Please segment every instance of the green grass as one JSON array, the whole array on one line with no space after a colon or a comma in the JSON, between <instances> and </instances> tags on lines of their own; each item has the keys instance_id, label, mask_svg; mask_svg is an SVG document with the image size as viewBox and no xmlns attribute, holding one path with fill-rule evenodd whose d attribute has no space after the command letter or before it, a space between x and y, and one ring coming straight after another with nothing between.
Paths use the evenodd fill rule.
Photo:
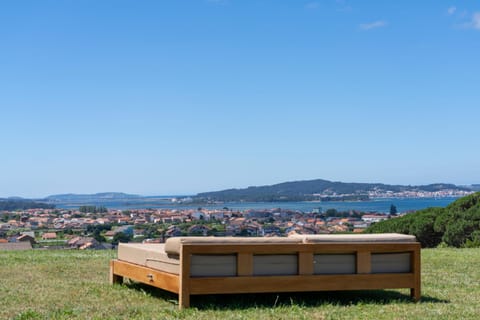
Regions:
<instances>
[{"instance_id":1,"label":"green grass","mask_svg":"<svg viewBox=\"0 0 480 320\"><path fill-rule=\"evenodd\" d=\"M0 319L215 319L442 319L478 319L480 311L480 249L460 249L443 248L422 250L422 302L411 303L408 290L309 293L295 294L212 295L192 297L192 308L178 311L176 295L138 284L116 285L108 285L108 261L116 255L114 251L85 251L63 250L47 251L37 250L18 252L0 251Z\"/></svg>"}]
</instances>

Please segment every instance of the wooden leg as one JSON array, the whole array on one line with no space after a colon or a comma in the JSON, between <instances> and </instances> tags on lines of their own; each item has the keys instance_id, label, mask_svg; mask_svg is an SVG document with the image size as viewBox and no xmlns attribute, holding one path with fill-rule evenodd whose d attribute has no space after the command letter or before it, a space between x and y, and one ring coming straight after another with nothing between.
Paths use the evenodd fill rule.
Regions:
<instances>
[{"instance_id":1,"label":"wooden leg","mask_svg":"<svg viewBox=\"0 0 480 320\"><path fill-rule=\"evenodd\" d=\"M417 247L414 251L411 256L412 258L412 270L414 274L415 279L414 282L414 286L411 290L411 296L414 301L417 302L420 300L421 296L421 249L419 243Z\"/></svg>"},{"instance_id":2,"label":"wooden leg","mask_svg":"<svg viewBox=\"0 0 480 320\"><path fill-rule=\"evenodd\" d=\"M114 274L114 261L111 261L110 264L110 269L109 280L110 284L122 284L123 282L123 277L118 275Z\"/></svg>"},{"instance_id":3,"label":"wooden leg","mask_svg":"<svg viewBox=\"0 0 480 320\"><path fill-rule=\"evenodd\" d=\"M418 302L421 298L420 289L412 288L410 290L410 295L412 299L416 302Z\"/></svg>"},{"instance_id":4,"label":"wooden leg","mask_svg":"<svg viewBox=\"0 0 480 320\"><path fill-rule=\"evenodd\" d=\"M190 295L182 292L180 290L179 297L179 308L180 310L183 308L188 308L190 305Z\"/></svg>"},{"instance_id":5,"label":"wooden leg","mask_svg":"<svg viewBox=\"0 0 480 320\"><path fill-rule=\"evenodd\" d=\"M180 259L180 263L181 267L180 274L179 298L179 309L186 308L190 307L190 276L191 254L188 248L182 245Z\"/></svg>"}]
</instances>

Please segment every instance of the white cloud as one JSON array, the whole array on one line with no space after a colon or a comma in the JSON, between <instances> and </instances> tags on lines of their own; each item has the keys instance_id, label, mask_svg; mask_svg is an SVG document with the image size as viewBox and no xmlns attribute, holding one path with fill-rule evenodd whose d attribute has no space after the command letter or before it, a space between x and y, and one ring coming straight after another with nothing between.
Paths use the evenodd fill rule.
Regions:
<instances>
[{"instance_id":1,"label":"white cloud","mask_svg":"<svg viewBox=\"0 0 480 320\"><path fill-rule=\"evenodd\" d=\"M463 23L455 25L455 27L462 29L472 29L479 30L480 32L480 11L476 12L474 12L469 20Z\"/></svg>"},{"instance_id":2,"label":"white cloud","mask_svg":"<svg viewBox=\"0 0 480 320\"><path fill-rule=\"evenodd\" d=\"M369 23L361 24L360 23L360 28L363 30L369 30L377 28L384 27L387 25L387 22L383 20L380 20Z\"/></svg>"},{"instance_id":3,"label":"white cloud","mask_svg":"<svg viewBox=\"0 0 480 320\"><path fill-rule=\"evenodd\" d=\"M473 12L472 20L471 24L472 28L479 30L480 30L480 12L475 12L474 14Z\"/></svg>"},{"instance_id":4,"label":"white cloud","mask_svg":"<svg viewBox=\"0 0 480 320\"><path fill-rule=\"evenodd\" d=\"M448 15L452 15L456 12L457 8L454 6L452 6L448 8L447 11Z\"/></svg>"},{"instance_id":5,"label":"white cloud","mask_svg":"<svg viewBox=\"0 0 480 320\"><path fill-rule=\"evenodd\" d=\"M312 1L312 2L307 3L305 6L306 9L315 9L319 8L320 4L317 2L316 1Z\"/></svg>"}]
</instances>

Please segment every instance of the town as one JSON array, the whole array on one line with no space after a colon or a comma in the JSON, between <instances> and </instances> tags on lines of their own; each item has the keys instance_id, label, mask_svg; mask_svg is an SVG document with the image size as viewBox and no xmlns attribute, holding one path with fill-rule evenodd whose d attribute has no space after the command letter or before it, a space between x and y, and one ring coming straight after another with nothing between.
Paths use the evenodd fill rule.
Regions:
<instances>
[{"instance_id":1,"label":"town","mask_svg":"<svg viewBox=\"0 0 480 320\"><path fill-rule=\"evenodd\" d=\"M113 249L118 242L164 242L166 238L177 236L286 236L293 233L301 234L356 233L362 232L373 223L397 216L396 207L391 205L390 214L368 213L355 211L339 212L331 208L323 212L320 207L307 214L299 211L276 209L235 211L226 207L220 210L208 210L200 208L187 210L161 209L109 210L103 207L84 206L76 210L54 209L34 209L0 212L0 247L12 250L37 248L44 249L66 248L79 249Z\"/></svg>"}]
</instances>

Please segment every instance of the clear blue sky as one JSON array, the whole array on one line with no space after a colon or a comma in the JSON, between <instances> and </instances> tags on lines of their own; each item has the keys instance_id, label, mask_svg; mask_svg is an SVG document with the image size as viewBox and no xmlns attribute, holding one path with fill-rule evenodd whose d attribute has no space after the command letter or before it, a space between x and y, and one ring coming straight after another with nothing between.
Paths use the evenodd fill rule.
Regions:
<instances>
[{"instance_id":1,"label":"clear blue sky","mask_svg":"<svg viewBox=\"0 0 480 320\"><path fill-rule=\"evenodd\" d=\"M379 182L397 184L424 184L438 182L462 184L480 183L480 1L351 1L319 0L315 1L259 0L122 1L118 0L39 1L5 0L0 2L0 196L41 197L58 193L88 193L118 191L148 195L181 194L317 178L349 182Z\"/></svg>"}]
</instances>

